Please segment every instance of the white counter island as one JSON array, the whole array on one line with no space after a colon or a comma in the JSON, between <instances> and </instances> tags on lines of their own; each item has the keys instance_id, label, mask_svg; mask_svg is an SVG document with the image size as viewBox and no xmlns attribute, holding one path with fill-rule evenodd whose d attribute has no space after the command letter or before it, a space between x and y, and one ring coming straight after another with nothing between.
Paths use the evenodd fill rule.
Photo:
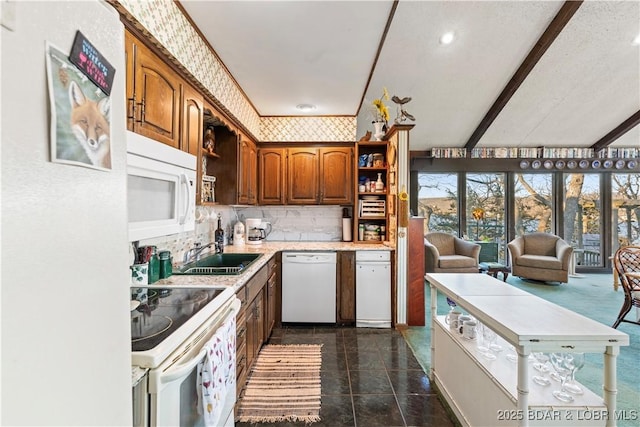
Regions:
<instances>
[{"instance_id":1,"label":"white counter island","mask_svg":"<svg viewBox=\"0 0 640 427\"><path fill-rule=\"evenodd\" d=\"M620 346L630 345L628 335L483 274L463 274L429 273L424 276L431 288L431 363L430 376L462 424L471 426L530 425L558 426L581 425L616 426L616 358ZM540 386L531 381L528 359L531 352L569 352L602 353L604 358L603 389L601 396L585 388L584 394L576 395L573 402L564 403L552 396L552 390L561 388L557 381L548 386ZM513 345L518 355L517 364L509 362L501 352L495 361L483 358L474 341L467 341L445 324L444 317L437 312L437 292L442 293L497 334L503 346Z\"/></svg>"}]
</instances>

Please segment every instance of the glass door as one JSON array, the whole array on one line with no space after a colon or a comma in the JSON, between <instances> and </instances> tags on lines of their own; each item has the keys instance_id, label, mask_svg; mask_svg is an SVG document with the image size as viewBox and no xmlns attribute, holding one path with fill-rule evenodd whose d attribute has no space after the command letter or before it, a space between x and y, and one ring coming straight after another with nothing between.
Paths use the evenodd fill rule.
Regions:
<instances>
[{"instance_id":1,"label":"glass door","mask_svg":"<svg viewBox=\"0 0 640 427\"><path fill-rule=\"evenodd\" d=\"M627 174L612 174L611 178L612 192L612 248L613 254L621 246L632 244L640 244L640 174L636 173L629 173Z\"/></svg>"},{"instance_id":2,"label":"glass door","mask_svg":"<svg viewBox=\"0 0 640 427\"><path fill-rule=\"evenodd\" d=\"M603 247L602 236L602 219L600 213L602 209L601 199L600 174L570 173L563 175L564 181L564 239L573 246L575 259L577 267L603 267L602 251Z\"/></svg>"},{"instance_id":3,"label":"glass door","mask_svg":"<svg viewBox=\"0 0 640 427\"><path fill-rule=\"evenodd\" d=\"M471 239L481 245L480 262L497 262L506 263L505 238L505 173L474 173L466 175L467 186L466 190L467 228L466 233Z\"/></svg>"}]
</instances>

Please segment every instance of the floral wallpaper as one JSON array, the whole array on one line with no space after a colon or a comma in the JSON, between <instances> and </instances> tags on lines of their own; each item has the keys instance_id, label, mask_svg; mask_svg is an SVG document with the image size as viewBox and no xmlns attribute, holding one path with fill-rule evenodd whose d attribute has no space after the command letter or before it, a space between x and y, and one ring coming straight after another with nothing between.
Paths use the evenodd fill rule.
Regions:
<instances>
[{"instance_id":1,"label":"floral wallpaper","mask_svg":"<svg viewBox=\"0 0 640 427\"><path fill-rule=\"evenodd\" d=\"M227 112L239 122L260 141L355 141L357 124L355 117L260 117L256 111L221 62L195 30L173 1L161 0L108 0L118 11L123 14L141 30L157 45L175 58L175 62L194 76L211 95L223 105Z\"/></svg>"}]
</instances>

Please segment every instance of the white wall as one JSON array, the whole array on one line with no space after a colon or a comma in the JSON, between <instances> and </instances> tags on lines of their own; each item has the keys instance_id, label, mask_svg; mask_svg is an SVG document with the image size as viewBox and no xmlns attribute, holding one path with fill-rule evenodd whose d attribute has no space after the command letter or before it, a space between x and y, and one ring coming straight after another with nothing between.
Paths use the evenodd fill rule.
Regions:
<instances>
[{"instance_id":1,"label":"white wall","mask_svg":"<svg viewBox=\"0 0 640 427\"><path fill-rule=\"evenodd\" d=\"M123 32L111 8L97 2L15 2L16 32L1 28L2 59L1 198L1 228L2 236L1 265L1 373L2 387L0 424L5 425L101 425L118 426L131 424L131 391L127 230L126 225L126 185L124 127L124 57ZM70 50L75 34L79 28L117 69L112 95L112 123L111 130L113 171L107 172L49 162L49 106L45 61L45 39L66 51Z\"/></svg>"}]
</instances>

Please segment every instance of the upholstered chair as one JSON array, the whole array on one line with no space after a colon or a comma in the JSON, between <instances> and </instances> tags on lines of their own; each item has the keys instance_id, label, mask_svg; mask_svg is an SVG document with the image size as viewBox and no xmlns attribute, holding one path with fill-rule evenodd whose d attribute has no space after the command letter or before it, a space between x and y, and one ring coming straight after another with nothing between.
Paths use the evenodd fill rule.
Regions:
<instances>
[{"instance_id":1,"label":"upholstered chair","mask_svg":"<svg viewBox=\"0 0 640 427\"><path fill-rule=\"evenodd\" d=\"M432 232L426 234L424 238L425 252L425 272L448 273L479 273L479 261L480 245L462 239L450 234L441 232Z\"/></svg>"},{"instance_id":2,"label":"upholstered chair","mask_svg":"<svg viewBox=\"0 0 640 427\"><path fill-rule=\"evenodd\" d=\"M524 278L542 281L567 283L573 249L568 243L556 235L538 232L524 235L514 239L508 245L511 263L512 274Z\"/></svg>"}]
</instances>

